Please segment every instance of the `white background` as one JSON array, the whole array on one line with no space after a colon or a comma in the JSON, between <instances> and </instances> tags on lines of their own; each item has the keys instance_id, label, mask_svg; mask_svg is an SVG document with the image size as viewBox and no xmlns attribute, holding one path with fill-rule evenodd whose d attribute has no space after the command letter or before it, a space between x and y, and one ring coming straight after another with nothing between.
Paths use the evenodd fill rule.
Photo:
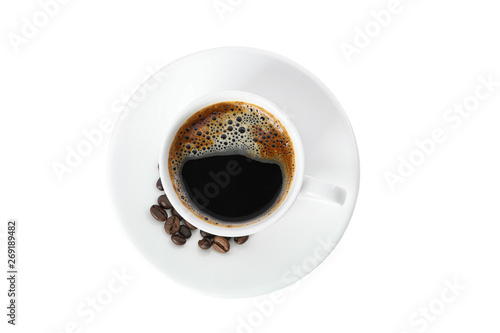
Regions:
<instances>
[{"instance_id":1,"label":"white background","mask_svg":"<svg viewBox=\"0 0 500 333\"><path fill-rule=\"evenodd\" d=\"M387 8L390 1L298 1L232 0L232 10L219 17L212 0L175 1L155 0L68 1L39 31L16 50L9 40L9 33L20 34L24 23L41 10L37 0L3 1L0 6L1 176L2 269L5 273L5 224L8 218L19 219L19 264L18 327L6 325L7 281L1 278L1 332L56 332L165 331L237 332L241 321L254 323L240 332L483 332L497 332L500 328L499 212L500 162L499 154L500 86L455 129L442 119L447 109L474 94L481 75L500 82L499 9L495 1L401 0L399 12L348 62L340 47L342 42L353 44L357 27L362 29L374 19L369 12ZM357 136L361 160L361 186L358 204L349 228L333 253L299 285L286 289L281 301L270 306L270 296L231 300L202 296L176 285L145 261L124 235L109 200L106 185L106 160L110 134L77 166L59 180L51 166L54 161L64 163L68 147L74 147L85 138L83 132L97 128L102 119L117 120L121 96L128 96L149 76L148 68L156 69L184 55L207 48L229 45L253 46L280 53L305 66L327 84L344 106ZM383 174L397 171L400 156L407 159L417 148L415 141L430 138L434 128L442 128L448 137L392 192ZM76 310L104 290L122 268L134 278L92 318L80 316ZM447 281L467 287L456 295L447 290ZM430 306L432 318L424 320L415 313ZM448 303L439 300L444 292ZM419 325L410 320L420 318Z\"/></svg>"}]
</instances>

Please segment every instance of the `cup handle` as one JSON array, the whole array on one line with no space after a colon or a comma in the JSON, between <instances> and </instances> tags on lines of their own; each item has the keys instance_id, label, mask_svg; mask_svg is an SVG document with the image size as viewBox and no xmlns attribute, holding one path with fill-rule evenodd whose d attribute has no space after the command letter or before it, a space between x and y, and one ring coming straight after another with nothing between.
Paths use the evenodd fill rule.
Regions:
<instances>
[{"instance_id":1,"label":"cup handle","mask_svg":"<svg viewBox=\"0 0 500 333\"><path fill-rule=\"evenodd\" d=\"M302 187L299 196L301 199L319 201L319 202L336 204L342 206L345 202L347 193L345 189L336 185L317 178L311 176L305 175L303 181Z\"/></svg>"}]
</instances>

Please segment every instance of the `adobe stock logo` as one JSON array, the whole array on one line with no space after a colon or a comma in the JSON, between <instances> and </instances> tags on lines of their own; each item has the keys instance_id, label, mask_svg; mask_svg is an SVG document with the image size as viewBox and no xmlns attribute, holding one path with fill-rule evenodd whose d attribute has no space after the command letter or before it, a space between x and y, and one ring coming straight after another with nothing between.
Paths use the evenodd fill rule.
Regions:
<instances>
[{"instance_id":1,"label":"adobe stock logo","mask_svg":"<svg viewBox=\"0 0 500 333\"><path fill-rule=\"evenodd\" d=\"M65 5L71 0L40 0L38 3L40 9L33 13L30 18L25 16L21 17L22 24L19 33L13 32L8 32L7 37L15 53L18 53L21 45L26 45L31 40L38 36L39 32L48 25L50 21L58 15L62 4Z\"/></svg>"},{"instance_id":2,"label":"adobe stock logo","mask_svg":"<svg viewBox=\"0 0 500 333\"><path fill-rule=\"evenodd\" d=\"M216 198L220 194L220 190L225 188L231 183L231 178L238 175L242 172L242 168L237 161L231 159L226 165L225 170L220 171L216 173L212 171L209 172L209 175L212 180L204 185L203 189L201 190L197 188L193 188L193 198L200 206L205 207L210 203L210 199Z\"/></svg>"},{"instance_id":3,"label":"adobe stock logo","mask_svg":"<svg viewBox=\"0 0 500 333\"><path fill-rule=\"evenodd\" d=\"M121 270L113 269L110 271L112 276L103 287L97 290L82 301L78 303L75 309L75 314L72 319L67 321L58 329L51 332L53 333L82 333L93 322L105 313L108 308L112 306L112 303L119 299L121 294L127 289L129 285L135 278L135 276L128 273L124 266Z\"/></svg>"},{"instance_id":4,"label":"adobe stock logo","mask_svg":"<svg viewBox=\"0 0 500 333\"><path fill-rule=\"evenodd\" d=\"M221 21L224 21L226 13L231 12L232 12L238 7L242 4L243 0L215 0L212 4Z\"/></svg>"},{"instance_id":5,"label":"adobe stock logo","mask_svg":"<svg viewBox=\"0 0 500 333\"><path fill-rule=\"evenodd\" d=\"M351 40L353 42L348 42L342 41L339 45L341 51L345 58L347 63L351 63L353 59L353 56L361 54L362 50L366 49L372 42L376 38L386 29L391 25L395 17L399 15L404 11L405 7L401 0L390 0L384 9L376 10L371 10L368 21L366 21L362 27L358 26L354 26L354 35ZM405 0L411 3L412 0Z\"/></svg>"},{"instance_id":6,"label":"adobe stock logo","mask_svg":"<svg viewBox=\"0 0 500 333\"><path fill-rule=\"evenodd\" d=\"M446 279L444 282L445 287L441 290L438 296L430 300L427 304L418 307L418 309L411 314L408 319L408 323L410 327L406 330L399 331L399 333L411 333L415 332L422 333L428 330L433 323L437 322L440 317L444 315L451 305L456 302L459 297L467 290L467 286L460 283L457 278L452 280Z\"/></svg>"},{"instance_id":7,"label":"adobe stock logo","mask_svg":"<svg viewBox=\"0 0 500 333\"><path fill-rule=\"evenodd\" d=\"M404 155L398 155L397 167L392 171L385 171L384 177L391 191L395 191L398 185L406 182L408 178L415 174L417 168L421 166L433 155L438 151L439 145L447 141L452 131L456 131L462 127L465 120L469 118L480 109L481 102L484 102L492 97L500 86L500 81L494 81L492 73L487 76L478 76L479 83L471 94L463 98L460 102L454 104L443 112L442 119L445 125L433 128L428 136L414 141L415 146L411 151Z\"/></svg>"},{"instance_id":8,"label":"adobe stock logo","mask_svg":"<svg viewBox=\"0 0 500 333\"><path fill-rule=\"evenodd\" d=\"M111 134L114 128L116 115L103 117L92 129L85 129L81 131L81 137L75 145L65 145L65 157L51 161L51 166L57 179L61 182L78 167L83 163L85 159L92 155L95 150L102 145ZM138 107L140 102L144 100L151 92L157 88L168 75L159 69L164 66L160 66L155 69L148 66L145 69L147 73L143 83L134 85L127 93L123 93L118 97L114 99L110 106L110 109L112 113L125 117L132 111Z\"/></svg>"},{"instance_id":9,"label":"adobe stock logo","mask_svg":"<svg viewBox=\"0 0 500 333\"><path fill-rule=\"evenodd\" d=\"M312 252L306 257L299 262L293 265L283 272L281 280L285 283L290 285L290 288L283 290L279 290L265 296L263 296L253 302L254 308L251 312L243 316L238 316L237 321L236 333L254 333L271 318L280 307L283 304L289 299L291 294L299 289L303 282L308 278L308 274L316 268L329 254L334 248L338 241L332 235L329 235L325 238L317 239L317 244Z\"/></svg>"}]
</instances>

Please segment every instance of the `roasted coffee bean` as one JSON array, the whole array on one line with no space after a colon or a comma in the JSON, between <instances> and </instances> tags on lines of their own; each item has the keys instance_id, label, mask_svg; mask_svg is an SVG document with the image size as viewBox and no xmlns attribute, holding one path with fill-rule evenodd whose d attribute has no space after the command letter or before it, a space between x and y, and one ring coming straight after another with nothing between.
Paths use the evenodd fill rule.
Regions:
<instances>
[{"instance_id":1,"label":"roasted coffee bean","mask_svg":"<svg viewBox=\"0 0 500 333\"><path fill-rule=\"evenodd\" d=\"M173 208L172 207L172 212L171 210L172 215L176 216L181 220L183 220L182 216Z\"/></svg>"},{"instance_id":2,"label":"roasted coffee bean","mask_svg":"<svg viewBox=\"0 0 500 333\"><path fill-rule=\"evenodd\" d=\"M164 189L162 185L161 179L160 177L157 181L156 186L160 191L163 191Z\"/></svg>"},{"instance_id":3,"label":"roasted coffee bean","mask_svg":"<svg viewBox=\"0 0 500 333\"><path fill-rule=\"evenodd\" d=\"M158 205L153 205L152 207L151 205L150 211L151 215L157 220L162 222L166 220L168 216L167 212L161 207Z\"/></svg>"},{"instance_id":4,"label":"roasted coffee bean","mask_svg":"<svg viewBox=\"0 0 500 333\"><path fill-rule=\"evenodd\" d=\"M205 250L209 249L212 245L212 240L210 238L206 237L198 241L198 245L201 249Z\"/></svg>"},{"instance_id":5,"label":"roasted coffee bean","mask_svg":"<svg viewBox=\"0 0 500 333\"><path fill-rule=\"evenodd\" d=\"M157 201L159 206L160 206L165 209L172 209L172 206L168 199L166 195L162 195L158 197Z\"/></svg>"},{"instance_id":6,"label":"roasted coffee bean","mask_svg":"<svg viewBox=\"0 0 500 333\"><path fill-rule=\"evenodd\" d=\"M231 239L231 237L223 237L226 238L229 242Z\"/></svg>"},{"instance_id":7,"label":"roasted coffee bean","mask_svg":"<svg viewBox=\"0 0 500 333\"><path fill-rule=\"evenodd\" d=\"M235 237L234 239L235 243L240 245L245 243L249 238L249 236L243 236L239 237Z\"/></svg>"},{"instance_id":8,"label":"roasted coffee bean","mask_svg":"<svg viewBox=\"0 0 500 333\"><path fill-rule=\"evenodd\" d=\"M200 232L201 236L205 238L205 237L209 238L213 238L216 236L214 235L213 235L202 230L200 230Z\"/></svg>"},{"instance_id":9,"label":"roasted coffee bean","mask_svg":"<svg viewBox=\"0 0 500 333\"><path fill-rule=\"evenodd\" d=\"M229 242L226 238L220 236L216 236L213 240L213 244L212 247L217 251L221 253L225 253L229 251L230 247Z\"/></svg>"},{"instance_id":10,"label":"roasted coffee bean","mask_svg":"<svg viewBox=\"0 0 500 333\"><path fill-rule=\"evenodd\" d=\"M180 220L175 216L170 216L166 221L164 225L164 228L167 234L171 235L174 234L180 230Z\"/></svg>"},{"instance_id":11,"label":"roasted coffee bean","mask_svg":"<svg viewBox=\"0 0 500 333\"><path fill-rule=\"evenodd\" d=\"M185 225L191 230L194 230L198 228L196 227L185 220L184 221Z\"/></svg>"},{"instance_id":12,"label":"roasted coffee bean","mask_svg":"<svg viewBox=\"0 0 500 333\"><path fill-rule=\"evenodd\" d=\"M181 235L177 234L175 234L171 236L171 238L172 242L177 245L184 245L186 243L186 239Z\"/></svg>"},{"instance_id":13,"label":"roasted coffee bean","mask_svg":"<svg viewBox=\"0 0 500 333\"><path fill-rule=\"evenodd\" d=\"M179 231L178 231L180 235L187 239L191 237L191 231L187 226L183 225L181 225Z\"/></svg>"}]
</instances>

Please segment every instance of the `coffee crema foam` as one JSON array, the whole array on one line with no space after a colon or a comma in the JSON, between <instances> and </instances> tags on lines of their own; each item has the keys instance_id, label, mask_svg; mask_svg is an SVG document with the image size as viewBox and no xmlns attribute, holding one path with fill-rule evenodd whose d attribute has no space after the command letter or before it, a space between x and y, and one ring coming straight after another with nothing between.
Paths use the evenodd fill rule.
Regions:
<instances>
[{"instance_id":1,"label":"coffee crema foam","mask_svg":"<svg viewBox=\"0 0 500 333\"><path fill-rule=\"evenodd\" d=\"M293 179L295 170L295 156L293 144L287 131L278 119L261 107L248 103L236 101L230 101L213 104L200 110L191 116L177 131L170 148L168 161L170 178L178 197L187 209L200 218L212 224L228 227L239 227L257 222L272 213L281 203L287 194ZM202 212L190 200L183 182L181 172L184 164L187 160L218 155L243 155L263 162L279 164L283 177L282 190L272 208L259 217L245 223L231 224L214 218Z\"/></svg>"}]
</instances>

